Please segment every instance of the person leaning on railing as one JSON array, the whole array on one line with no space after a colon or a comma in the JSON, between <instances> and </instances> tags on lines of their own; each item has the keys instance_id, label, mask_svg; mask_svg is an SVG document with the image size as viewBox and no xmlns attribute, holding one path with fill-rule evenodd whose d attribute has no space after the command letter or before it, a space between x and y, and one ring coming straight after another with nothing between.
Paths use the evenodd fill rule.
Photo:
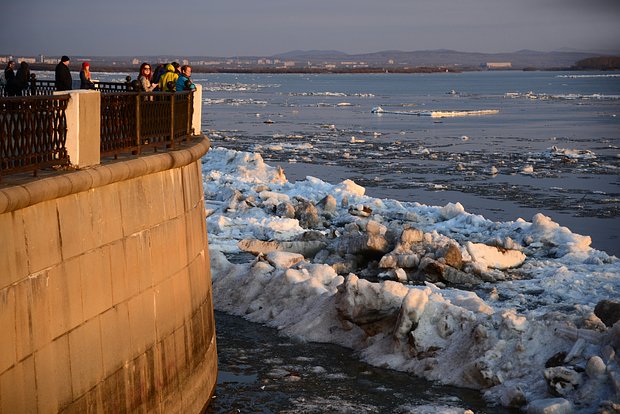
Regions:
<instances>
[{"instance_id":1,"label":"person leaning on railing","mask_svg":"<svg viewBox=\"0 0 620 414\"><path fill-rule=\"evenodd\" d=\"M166 72L161 78L159 82L159 90L166 92L174 92L177 80L179 75L176 73L176 69L173 61L173 63L166 65Z\"/></svg>"},{"instance_id":2,"label":"person leaning on railing","mask_svg":"<svg viewBox=\"0 0 620 414\"><path fill-rule=\"evenodd\" d=\"M91 79L90 66L89 62L83 62L82 65L82 69L80 72L80 89L95 89L95 85L92 81Z\"/></svg>"},{"instance_id":3,"label":"person leaning on railing","mask_svg":"<svg viewBox=\"0 0 620 414\"><path fill-rule=\"evenodd\" d=\"M176 84L176 91L188 91L195 90L196 88L191 79L191 75L192 69L190 65L183 65L181 68L181 74L178 78Z\"/></svg>"},{"instance_id":4,"label":"person leaning on railing","mask_svg":"<svg viewBox=\"0 0 620 414\"><path fill-rule=\"evenodd\" d=\"M72 90L72 79L71 74L69 69L70 59L66 56L62 56L61 61L57 65L55 69L55 86L57 91Z\"/></svg>"},{"instance_id":5,"label":"person leaning on railing","mask_svg":"<svg viewBox=\"0 0 620 414\"><path fill-rule=\"evenodd\" d=\"M152 73L151 65L145 62L141 64L138 77L139 85L140 90L144 92L153 92L158 86L157 84L151 83Z\"/></svg>"}]
</instances>

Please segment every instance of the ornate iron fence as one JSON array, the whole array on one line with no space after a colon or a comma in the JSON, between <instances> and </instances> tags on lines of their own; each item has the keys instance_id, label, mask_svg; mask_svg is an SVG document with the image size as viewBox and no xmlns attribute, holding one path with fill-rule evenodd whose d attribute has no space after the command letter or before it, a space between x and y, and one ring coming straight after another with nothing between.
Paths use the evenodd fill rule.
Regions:
<instances>
[{"instance_id":1,"label":"ornate iron fence","mask_svg":"<svg viewBox=\"0 0 620 414\"><path fill-rule=\"evenodd\" d=\"M30 88L29 86L28 92L30 96L35 96L52 95L56 90L55 81L51 80L38 80L34 77L31 77Z\"/></svg>"},{"instance_id":2,"label":"ornate iron fence","mask_svg":"<svg viewBox=\"0 0 620 414\"><path fill-rule=\"evenodd\" d=\"M133 83L132 84L131 79L128 75L126 82L94 82L95 90L98 90L103 93L108 92L121 92L134 91L136 90ZM31 77L30 86L27 93L32 96L48 95L52 95L56 89L55 86L55 81L51 80L38 80L34 77Z\"/></svg>"},{"instance_id":3,"label":"ornate iron fence","mask_svg":"<svg viewBox=\"0 0 620 414\"><path fill-rule=\"evenodd\" d=\"M139 153L148 148L169 147L174 148L175 144L184 138L188 138L192 133L191 126L193 93L185 90L184 92L168 93L157 92L151 93L107 93L101 95L101 154L117 156L119 153L131 151L135 153Z\"/></svg>"},{"instance_id":4,"label":"ornate iron fence","mask_svg":"<svg viewBox=\"0 0 620 414\"><path fill-rule=\"evenodd\" d=\"M136 112L136 100L134 94L122 93L108 93L101 95L101 140L100 146L102 155L117 154L124 151L133 151L138 148L138 143L134 138L136 128L137 120L135 116Z\"/></svg>"},{"instance_id":5,"label":"ornate iron fence","mask_svg":"<svg viewBox=\"0 0 620 414\"><path fill-rule=\"evenodd\" d=\"M56 165L65 165L69 163L69 159L65 146L67 129L66 110L69 96L64 95L49 97L18 97L4 98L0 100L0 176L22 171L35 171L41 168Z\"/></svg>"},{"instance_id":6,"label":"ornate iron fence","mask_svg":"<svg viewBox=\"0 0 620 414\"><path fill-rule=\"evenodd\" d=\"M22 96L36 96L53 95L56 89L54 80L41 80L37 79L35 74L31 74L28 87L20 92ZM95 90L98 90L103 93L106 92L118 92L137 91L138 87L136 83L131 81L131 77L127 76L125 82L102 82L98 81L94 82ZM5 96L5 86L0 86L0 97Z\"/></svg>"},{"instance_id":7,"label":"ornate iron fence","mask_svg":"<svg viewBox=\"0 0 620 414\"><path fill-rule=\"evenodd\" d=\"M192 135L193 93L189 91L168 93L158 92L150 93L132 92L134 84L128 80L124 83L102 82L96 84L101 93L101 128L100 133L101 143L100 150L102 156L117 156L122 153L140 154L144 149L173 148L180 141ZM22 171L35 170L53 165L67 165L69 161L65 146L67 125L65 112L69 95L51 95L55 89L54 81L44 80L37 80L33 76L29 92L33 96L0 98L0 176Z\"/></svg>"}]
</instances>

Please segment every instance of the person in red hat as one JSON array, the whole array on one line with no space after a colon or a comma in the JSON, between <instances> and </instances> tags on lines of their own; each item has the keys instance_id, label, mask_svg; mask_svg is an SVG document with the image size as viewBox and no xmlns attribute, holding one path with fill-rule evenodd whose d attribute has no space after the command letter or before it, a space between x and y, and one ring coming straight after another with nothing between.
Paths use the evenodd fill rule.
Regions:
<instances>
[{"instance_id":1,"label":"person in red hat","mask_svg":"<svg viewBox=\"0 0 620 414\"><path fill-rule=\"evenodd\" d=\"M95 87L94 83L91 80L90 68L90 64L87 62L83 62L82 64L82 68L80 72L80 89L94 89Z\"/></svg>"}]
</instances>

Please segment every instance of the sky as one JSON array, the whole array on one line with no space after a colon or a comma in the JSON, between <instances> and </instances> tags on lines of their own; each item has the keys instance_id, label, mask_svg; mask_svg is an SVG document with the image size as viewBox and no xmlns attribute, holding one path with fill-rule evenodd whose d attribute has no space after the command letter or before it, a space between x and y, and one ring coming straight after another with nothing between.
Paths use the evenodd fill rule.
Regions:
<instances>
[{"instance_id":1,"label":"sky","mask_svg":"<svg viewBox=\"0 0 620 414\"><path fill-rule=\"evenodd\" d=\"M0 54L25 55L149 56L154 55L201 56L269 56L294 50L336 50L350 54L395 50L409 51L441 49L487 53L510 52L525 49L542 51L573 50L620 54L620 0L281 0L12 0L2 5L2 23L0 27Z\"/></svg>"}]
</instances>

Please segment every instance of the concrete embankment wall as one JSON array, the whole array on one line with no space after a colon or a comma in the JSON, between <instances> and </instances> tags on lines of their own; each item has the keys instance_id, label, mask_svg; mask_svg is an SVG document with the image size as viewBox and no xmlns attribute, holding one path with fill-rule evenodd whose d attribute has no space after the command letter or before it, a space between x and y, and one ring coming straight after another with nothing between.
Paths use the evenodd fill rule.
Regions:
<instances>
[{"instance_id":1,"label":"concrete embankment wall","mask_svg":"<svg viewBox=\"0 0 620 414\"><path fill-rule=\"evenodd\" d=\"M82 170L39 179L24 184L0 188L0 369L0 413L37 412L130 412L193 413L202 410L213 391L217 376L215 332L200 158L209 148L209 140L204 137L185 149L109 163Z\"/></svg>"}]
</instances>

